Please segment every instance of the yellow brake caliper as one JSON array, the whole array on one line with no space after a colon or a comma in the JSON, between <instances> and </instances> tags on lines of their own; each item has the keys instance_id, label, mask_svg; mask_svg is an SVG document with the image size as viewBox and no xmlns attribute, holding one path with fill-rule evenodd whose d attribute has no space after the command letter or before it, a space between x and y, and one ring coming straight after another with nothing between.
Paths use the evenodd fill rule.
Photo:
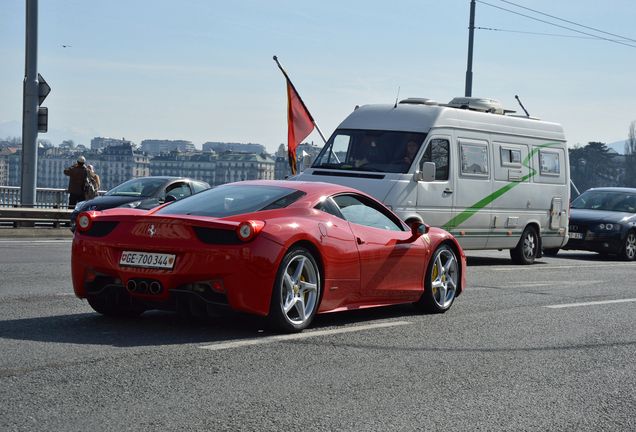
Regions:
<instances>
[{"instance_id":1,"label":"yellow brake caliper","mask_svg":"<svg viewBox=\"0 0 636 432\"><path fill-rule=\"evenodd\" d=\"M433 282L437 279L438 273L438 269L436 263L433 268L432 277L431 283L432 282ZM433 293L434 295L437 294L437 287L435 286L433 286Z\"/></svg>"}]
</instances>

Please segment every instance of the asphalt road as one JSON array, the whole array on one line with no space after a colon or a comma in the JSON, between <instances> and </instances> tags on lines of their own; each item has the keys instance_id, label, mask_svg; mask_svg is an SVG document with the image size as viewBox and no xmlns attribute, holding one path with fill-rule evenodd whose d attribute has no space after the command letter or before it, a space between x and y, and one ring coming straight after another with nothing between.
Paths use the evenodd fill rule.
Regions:
<instances>
[{"instance_id":1,"label":"asphalt road","mask_svg":"<svg viewBox=\"0 0 636 432\"><path fill-rule=\"evenodd\" d=\"M271 431L292 430L322 431L509 430L565 431L636 430L636 286L636 264L613 261L591 253L562 253L525 267L513 265L506 252L469 252L468 288L445 315L419 315L409 305L318 316L310 329L293 338L269 333L261 319L242 314L221 320L194 321L166 312L148 312L136 319L110 319L97 314L71 293L69 240L0 238L0 431L173 430Z\"/></svg>"}]
</instances>

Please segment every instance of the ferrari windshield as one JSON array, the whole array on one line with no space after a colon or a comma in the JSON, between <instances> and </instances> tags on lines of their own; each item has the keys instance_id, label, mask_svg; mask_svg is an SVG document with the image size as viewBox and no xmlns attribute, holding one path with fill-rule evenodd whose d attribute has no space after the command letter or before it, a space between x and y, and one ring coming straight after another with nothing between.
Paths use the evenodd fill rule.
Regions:
<instances>
[{"instance_id":1,"label":"ferrari windshield","mask_svg":"<svg viewBox=\"0 0 636 432\"><path fill-rule=\"evenodd\" d=\"M610 191L596 191L592 190L585 192L574 200L571 204L571 209L586 209L612 211L636 213L636 194Z\"/></svg>"},{"instance_id":2,"label":"ferrari windshield","mask_svg":"<svg viewBox=\"0 0 636 432\"><path fill-rule=\"evenodd\" d=\"M149 178L139 178L127 181L112 189L105 193L106 196L120 196L143 197L149 197L155 194L158 188L162 186L166 181L165 179Z\"/></svg>"},{"instance_id":3,"label":"ferrari windshield","mask_svg":"<svg viewBox=\"0 0 636 432\"><path fill-rule=\"evenodd\" d=\"M294 202L306 193L290 188L241 184L243 185L234 185L222 186L207 190L182 200L174 202L169 205L158 210L155 214L182 214L214 217L221 218L259 211L283 208Z\"/></svg>"},{"instance_id":4,"label":"ferrari windshield","mask_svg":"<svg viewBox=\"0 0 636 432\"><path fill-rule=\"evenodd\" d=\"M339 129L334 133L317 158L312 167L329 169L401 173L407 173L427 135L423 133L371 130L359 130Z\"/></svg>"}]
</instances>

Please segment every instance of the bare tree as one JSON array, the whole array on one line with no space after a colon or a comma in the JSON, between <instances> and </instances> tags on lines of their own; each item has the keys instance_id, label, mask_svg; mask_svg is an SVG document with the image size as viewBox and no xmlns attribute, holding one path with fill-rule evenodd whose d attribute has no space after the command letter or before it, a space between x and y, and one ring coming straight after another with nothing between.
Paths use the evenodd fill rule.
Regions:
<instances>
[{"instance_id":1,"label":"bare tree","mask_svg":"<svg viewBox=\"0 0 636 432\"><path fill-rule=\"evenodd\" d=\"M635 188L636 186L636 121L632 121L629 128L629 137L625 143L625 156L624 167L623 186Z\"/></svg>"}]
</instances>

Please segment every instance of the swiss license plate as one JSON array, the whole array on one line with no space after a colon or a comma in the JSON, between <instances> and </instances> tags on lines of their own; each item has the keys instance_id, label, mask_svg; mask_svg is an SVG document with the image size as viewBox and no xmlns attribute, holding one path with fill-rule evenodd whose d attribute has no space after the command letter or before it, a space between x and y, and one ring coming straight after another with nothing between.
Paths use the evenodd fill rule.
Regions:
<instances>
[{"instance_id":1,"label":"swiss license plate","mask_svg":"<svg viewBox=\"0 0 636 432\"><path fill-rule=\"evenodd\" d=\"M582 233L570 232L569 235L570 238L575 239L583 239L583 235Z\"/></svg>"},{"instance_id":2,"label":"swiss license plate","mask_svg":"<svg viewBox=\"0 0 636 432\"><path fill-rule=\"evenodd\" d=\"M168 269L173 269L175 261L175 254L167 254L132 251L123 251L119 263L122 266Z\"/></svg>"}]
</instances>

